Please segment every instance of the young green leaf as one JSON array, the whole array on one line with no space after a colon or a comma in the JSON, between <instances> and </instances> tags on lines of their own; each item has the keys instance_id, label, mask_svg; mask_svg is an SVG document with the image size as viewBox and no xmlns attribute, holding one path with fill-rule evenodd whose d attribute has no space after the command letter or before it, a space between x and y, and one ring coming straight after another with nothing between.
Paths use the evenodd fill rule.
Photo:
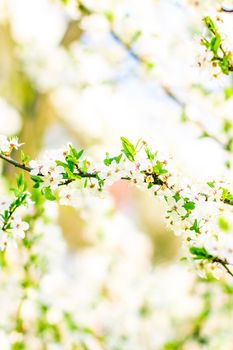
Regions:
<instances>
[{"instance_id":1,"label":"young green leaf","mask_svg":"<svg viewBox=\"0 0 233 350\"><path fill-rule=\"evenodd\" d=\"M49 187L45 187L42 191L42 192L47 200L52 201L56 200L56 197L53 195L52 191Z\"/></svg>"},{"instance_id":2,"label":"young green leaf","mask_svg":"<svg viewBox=\"0 0 233 350\"><path fill-rule=\"evenodd\" d=\"M121 137L122 144L123 148L123 152L130 161L134 161L134 158L136 154L136 150L134 146L129 140L124 137Z\"/></svg>"}]
</instances>

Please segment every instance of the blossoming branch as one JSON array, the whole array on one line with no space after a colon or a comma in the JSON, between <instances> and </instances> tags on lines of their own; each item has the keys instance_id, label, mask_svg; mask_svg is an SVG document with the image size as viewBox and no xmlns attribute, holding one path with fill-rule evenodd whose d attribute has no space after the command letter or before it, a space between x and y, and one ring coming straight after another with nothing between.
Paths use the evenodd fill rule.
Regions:
<instances>
[{"instance_id":1,"label":"blossoming branch","mask_svg":"<svg viewBox=\"0 0 233 350\"><path fill-rule=\"evenodd\" d=\"M39 190L49 201L58 198L60 204L77 207L81 199L80 192L87 192L95 196L103 196L108 187L117 181L122 180L128 181L143 189L147 189L155 196L161 199L165 206L166 217L167 223L176 235L182 236L184 245L189 252L188 256L202 273L213 273L218 276L223 267L231 274L229 267L233 262L233 238L230 232L231 226L230 217L233 211L233 202L232 185L221 180L200 184L192 183L176 172L171 160L165 158L156 151L152 151L145 141L139 140L135 145L125 138L121 137L122 149L116 156L111 156L107 153L105 159L99 163L86 156L83 150L78 150L70 144L60 149L52 151L46 151L41 159L31 161L22 151L21 155L22 163L17 163L10 155L12 149L20 147L18 143L12 143L17 139L6 139L3 135L0 139L0 155L2 159L30 173L35 188ZM22 190L15 193L18 202L2 213L4 237L6 236L9 221L16 207L26 203L26 186L21 177L18 181L18 188ZM14 223L8 227L13 230L13 236L18 237L23 235L14 231L16 224ZM24 226L21 230L25 231L28 227Z\"/></svg>"}]
</instances>

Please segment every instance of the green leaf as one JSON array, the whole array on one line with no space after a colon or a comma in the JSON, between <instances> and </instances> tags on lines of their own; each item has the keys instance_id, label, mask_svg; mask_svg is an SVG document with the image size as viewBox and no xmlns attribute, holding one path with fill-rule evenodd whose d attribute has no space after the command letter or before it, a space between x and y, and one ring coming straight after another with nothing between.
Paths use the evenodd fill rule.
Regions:
<instances>
[{"instance_id":1,"label":"green leaf","mask_svg":"<svg viewBox=\"0 0 233 350\"><path fill-rule=\"evenodd\" d=\"M215 186L215 181L211 181L213 182L207 182L208 186L212 188L216 187Z\"/></svg>"},{"instance_id":2,"label":"green leaf","mask_svg":"<svg viewBox=\"0 0 233 350\"><path fill-rule=\"evenodd\" d=\"M142 34L143 33L139 30L137 30L137 32L136 30L131 38L129 45L131 45L135 43L139 38Z\"/></svg>"},{"instance_id":3,"label":"green leaf","mask_svg":"<svg viewBox=\"0 0 233 350\"><path fill-rule=\"evenodd\" d=\"M210 48L212 52L213 52L216 56L221 43L221 37L217 32L216 34L212 39L210 43Z\"/></svg>"},{"instance_id":4,"label":"green leaf","mask_svg":"<svg viewBox=\"0 0 233 350\"><path fill-rule=\"evenodd\" d=\"M123 152L130 161L134 161L134 158L136 154L136 150L134 146L129 140L124 137L121 137L122 144L123 148Z\"/></svg>"},{"instance_id":5,"label":"green leaf","mask_svg":"<svg viewBox=\"0 0 233 350\"><path fill-rule=\"evenodd\" d=\"M63 162L59 160L56 160L56 165L64 167L64 168L68 166L67 163Z\"/></svg>"},{"instance_id":6,"label":"green leaf","mask_svg":"<svg viewBox=\"0 0 233 350\"><path fill-rule=\"evenodd\" d=\"M232 129L232 122L229 120L225 119L223 122L223 130L226 134L227 133Z\"/></svg>"},{"instance_id":7,"label":"green leaf","mask_svg":"<svg viewBox=\"0 0 233 350\"><path fill-rule=\"evenodd\" d=\"M227 145L226 143L225 149L228 151L232 151L233 149L233 138L231 137L230 136L228 140L227 141Z\"/></svg>"},{"instance_id":8,"label":"green leaf","mask_svg":"<svg viewBox=\"0 0 233 350\"><path fill-rule=\"evenodd\" d=\"M222 194L221 198L223 202L228 204L233 205L233 196L226 188L222 188Z\"/></svg>"},{"instance_id":9,"label":"green leaf","mask_svg":"<svg viewBox=\"0 0 233 350\"><path fill-rule=\"evenodd\" d=\"M184 111L182 111L180 118L181 122L184 123L188 121L188 116L186 112Z\"/></svg>"},{"instance_id":10,"label":"green leaf","mask_svg":"<svg viewBox=\"0 0 233 350\"><path fill-rule=\"evenodd\" d=\"M190 230L195 231L197 233L201 232L200 231L199 225L197 219L195 219L193 224L190 228Z\"/></svg>"},{"instance_id":11,"label":"green leaf","mask_svg":"<svg viewBox=\"0 0 233 350\"><path fill-rule=\"evenodd\" d=\"M22 185L24 180L23 175L24 174L19 174L17 177L17 185L19 189Z\"/></svg>"},{"instance_id":12,"label":"green leaf","mask_svg":"<svg viewBox=\"0 0 233 350\"><path fill-rule=\"evenodd\" d=\"M145 64L147 69L150 71L154 69L155 67L155 63L151 62L146 62Z\"/></svg>"},{"instance_id":13,"label":"green leaf","mask_svg":"<svg viewBox=\"0 0 233 350\"><path fill-rule=\"evenodd\" d=\"M84 152L84 150L80 150L79 152L71 145L69 145L70 150L70 154L75 160L79 160L82 155Z\"/></svg>"},{"instance_id":14,"label":"green leaf","mask_svg":"<svg viewBox=\"0 0 233 350\"><path fill-rule=\"evenodd\" d=\"M40 176L32 175L29 177L35 182L43 182L43 180Z\"/></svg>"},{"instance_id":15,"label":"green leaf","mask_svg":"<svg viewBox=\"0 0 233 350\"><path fill-rule=\"evenodd\" d=\"M187 261L187 257L181 257L179 260L182 262L183 261Z\"/></svg>"},{"instance_id":16,"label":"green leaf","mask_svg":"<svg viewBox=\"0 0 233 350\"><path fill-rule=\"evenodd\" d=\"M207 252L205 248L201 247L199 247L191 246L189 249L190 253L195 256L195 259L208 259L212 258L212 255L211 255Z\"/></svg>"},{"instance_id":17,"label":"green leaf","mask_svg":"<svg viewBox=\"0 0 233 350\"><path fill-rule=\"evenodd\" d=\"M107 10L104 14L106 18L109 22L109 23L113 23L114 19L114 15L113 12L108 11Z\"/></svg>"},{"instance_id":18,"label":"green leaf","mask_svg":"<svg viewBox=\"0 0 233 350\"><path fill-rule=\"evenodd\" d=\"M53 194L51 189L49 188L51 187L45 187L42 191L42 192L45 196L46 199L52 201L56 200L56 198Z\"/></svg>"},{"instance_id":19,"label":"green leaf","mask_svg":"<svg viewBox=\"0 0 233 350\"><path fill-rule=\"evenodd\" d=\"M161 175L167 173L167 170L163 168L164 164L164 163L159 161L158 159L156 162L156 164L157 165L153 166L153 170L157 175Z\"/></svg>"},{"instance_id":20,"label":"green leaf","mask_svg":"<svg viewBox=\"0 0 233 350\"><path fill-rule=\"evenodd\" d=\"M203 20L208 29L212 32L215 33L217 29L212 19L208 16L207 16L203 18Z\"/></svg>"},{"instance_id":21,"label":"green leaf","mask_svg":"<svg viewBox=\"0 0 233 350\"><path fill-rule=\"evenodd\" d=\"M14 350L26 350L25 344L21 341L17 341L13 343L11 349Z\"/></svg>"},{"instance_id":22,"label":"green leaf","mask_svg":"<svg viewBox=\"0 0 233 350\"><path fill-rule=\"evenodd\" d=\"M181 197L179 193L177 193L172 197L174 198L176 202L181 199Z\"/></svg>"},{"instance_id":23,"label":"green leaf","mask_svg":"<svg viewBox=\"0 0 233 350\"><path fill-rule=\"evenodd\" d=\"M231 164L230 160L226 160L225 163L226 168L229 169L231 168Z\"/></svg>"},{"instance_id":24,"label":"green leaf","mask_svg":"<svg viewBox=\"0 0 233 350\"><path fill-rule=\"evenodd\" d=\"M218 224L221 230L226 232L230 230L230 225L227 220L223 217L219 217L218 222Z\"/></svg>"},{"instance_id":25,"label":"green leaf","mask_svg":"<svg viewBox=\"0 0 233 350\"><path fill-rule=\"evenodd\" d=\"M22 173L18 175L17 178L17 184L18 190L24 192L27 188L27 183L24 179L24 175Z\"/></svg>"},{"instance_id":26,"label":"green leaf","mask_svg":"<svg viewBox=\"0 0 233 350\"><path fill-rule=\"evenodd\" d=\"M155 158L155 154L151 152L149 148L147 147L146 146L145 150L147 157L150 161L153 161Z\"/></svg>"},{"instance_id":27,"label":"green leaf","mask_svg":"<svg viewBox=\"0 0 233 350\"><path fill-rule=\"evenodd\" d=\"M109 157L109 155L110 154L106 153L106 158L104 160L104 164L108 166L114 161L116 161L117 164L119 164L122 157L122 152L120 155L113 157Z\"/></svg>"},{"instance_id":28,"label":"green leaf","mask_svg":"<svg viewBox=\"0 0 233 350\"><path fill-rule=\"evenodd\" d=\"M29 159L29 156L27 155L21 150L21 154L20 155L22 163L27 163Z\"/></svg>"},{"instance_id":29,"label":"green leaf","mask_svg":"<svg viewBox=\"0 0 233 350\"><path fill-rule=\"evenodd\" d=\"M210 47L210 42L204 37L202 37L201 41L201 45L207 48L208 50Z\"/></svg>"},{"instance_id":30,"label":"green leaf","mask_svg":"<svg viewBox=\"0 0 233 350\"><path fill-rule=\"evenodd\" d=\"M69 179L73 179L75 177L73 173L68 166L65 167L66 175L68 176L65 176Z\"/></svg>"},{"instance_id":31,"label":"green leaf","mask_svg":"<svg viewBox=\"0 0 233 350\"><path fill-rule=\"evenodd\" d=\"M220 61L218 61L218 63L221 69L223 74L228 75L229 73L229 68L231 65L231 56L230 58L229 54L224 54Z\"/></svg>"},{"instance_id":32,"label":"green leaf","mask_svg":"<svg viewBox=\"0 0 233 350\"><path fill-rule=\"evenodd\" d=\"M191 201L187 200L185 204L182 206L188 211L195 209L195 203Z\"/></svg>"},{"instance_id":33,"label":"green leaf","mask_svg":"<svg viewBox=\"0 0 233 350\"><path fill-rule=\"evenodd\" d=\"M71 313L67 312L64 312L64 320L66 323L70 331L77 331L78 328L73 318Z\"/></svg>"},{"instance_id":34,"label":"green leaf","mask_svg":"<svg viewBox=\"0 0 233 350\"><path fill-rule=\"evenodd\" d=\"M233 88L231 87L227 87L224 89L225 99L228 100L233 96Z\"/></svg>"}]
</instances>

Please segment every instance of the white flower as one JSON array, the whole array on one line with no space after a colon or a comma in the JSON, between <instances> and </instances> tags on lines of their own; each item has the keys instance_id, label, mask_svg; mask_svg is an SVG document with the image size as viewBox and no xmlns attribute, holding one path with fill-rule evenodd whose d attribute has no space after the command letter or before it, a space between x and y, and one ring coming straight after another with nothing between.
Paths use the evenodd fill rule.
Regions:
<instances>
[{"instance_id":1,"label":"white flower","mask_svg":"<svg viewBox=\"0 0 233 350\"><path fill-rule=\"evenodd\" d=\"M42 187L50 187L53 191L57 189L63 178L62 175L57 175L57 173L55 177L53 177L53 176L49 174L49 175L43 177L43 183L41 183Z\"/></svg>"},{"instance_id":2,"label":"white flower","mask_svg":"<svg viewBox=\"0 0 233 350\"><path fill-rule=\"evenodd\" d=\"M10 146L12 149L16 149L17 150L21 145L22 147L23 143L19 143L18 141L18 137L12 137L11 139L10 137L9 144L10 142Z\"/></svg>"},{"instance_id":3,"label":"white flower","mask_svg":"<svg viewBox=\"0 0 233 350\"><path fill-rule=\"evenodd\" d=\"M78 207L80 198L80 191L74 188L71 188L67 186L62 188L59 193L59 203L62 205L69 206Z\"/></svg>"},{"instance_id":4,"label":"white flower","mask_svg":"<svg viewBox=\"0 0 233 350\"><path fill-rule=\"evenodd\" d=\"M41 161L31 160L29 163L30 168L31 166L31 172L30 170L31 175L32 175L36 176L41 174L43 175L47 175L49 170L49 166L47 164L43 164Z\"/></svg>"},{"instance_id":5,"label":"white flower","mask_svg":"<svg viewBox=\"0 0 233 350\"><path fill-rule=\"evenodd\" d=\"M14 216L16 217L12 217L11 226L14 239L15 238L24 238L25 236L25 231L29 229L29 224L27 222L23 221L22 220L19 216Z\"/></svg>"},{"instance_id":6,"label":"white flower","mask_svg":"<svg viewBox=\"0 0 233 350\"><path fill-rule=\"evenodd\" d=\"M113 183L114 182L121 179L125 174L124 169L120 166L122 165L118 164L114 161L108 166L103 166L103 167L98 173L99 178L105 181L105 185L112 185Z\"/></svg>"},{"instance_id":7,"label":"white flower","mask_svg":"<svg viewBox=\"0 0 233 350\"><path fill-rule=\"evenodd\" d=\"M3 195L1 196L0 197L0 212L1 212L8 209L11 203L11 201L7 196Z\"/></svg>"},{"instance_id":8,"label":"white flower","mask_svg":"<svg viewBox=\"0 0 233 350\"><path fill-rule=\"evenodd\" d=\"M11 149L10 143L8 139L5 135L0 135L0 152L5 153L10 153Z\"/></svg>"},{"instance_id":9,"label":"white flower","mask_svg":"<svg viewBox=\"0 0 233 350\"><path fill-rule=\"evenodd\" d=\"M177 202L173 197L168 197L167 199L167 203L170 210L172 211L171 216L174 215L178 214L178 216L185 216L187 212L185 208L183 207L184 203L184 201L181 197Z\"/></svg>"}]
</instances>

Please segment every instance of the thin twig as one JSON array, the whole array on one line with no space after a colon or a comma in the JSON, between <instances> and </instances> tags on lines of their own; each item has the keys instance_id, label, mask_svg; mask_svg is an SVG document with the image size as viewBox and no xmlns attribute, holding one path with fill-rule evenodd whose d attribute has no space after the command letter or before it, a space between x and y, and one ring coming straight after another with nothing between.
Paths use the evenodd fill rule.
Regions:
<instances>
[{"instance_id":1,"label":"thin twig","mask_svg":"<svg viewBox=\"0 0 233 350\"><path fill-rule=\"evenodd\" d=\"M28 172L30 172L32 169L24 164L25 163L20 163L15 160L12 158L8 156L6 156L2 154L0 154L0 158L4 160L18 168L22 169Z\"/></svg>"},{"instance_id":2,"label":"thin twig","mask_svg":"<svg viewBox=\"0 0 233 350\"><path fill-rule=\"evenodd\" d=\"M223 7L220 9L220 11L228 13L233 13L233 9L228 8L230 9Z\"/></svg>"},{"instance_id":3,"label":"thin twig","mask_svg":"<svg viewBox=\"0 0 233 350\"><path fill-rule=\"evenodd\" d=\"M228 265L231 265L225 260L223 260L217 257L213 259L213 262L216 262L223 266L228 273L233 277L233 272L229 269Z\"/></svg>"},{"instance_id":4,"label":"thin twig","mask_svg":"<svg viewBox=\"0 0 233 350\"><path fill-rule=\"evenodd\" d=\"M222 264L222 265L231 276L233 277L233 275L232 271L228 268L227 264L223 263Z\"/></svg>"}]
</instances>

